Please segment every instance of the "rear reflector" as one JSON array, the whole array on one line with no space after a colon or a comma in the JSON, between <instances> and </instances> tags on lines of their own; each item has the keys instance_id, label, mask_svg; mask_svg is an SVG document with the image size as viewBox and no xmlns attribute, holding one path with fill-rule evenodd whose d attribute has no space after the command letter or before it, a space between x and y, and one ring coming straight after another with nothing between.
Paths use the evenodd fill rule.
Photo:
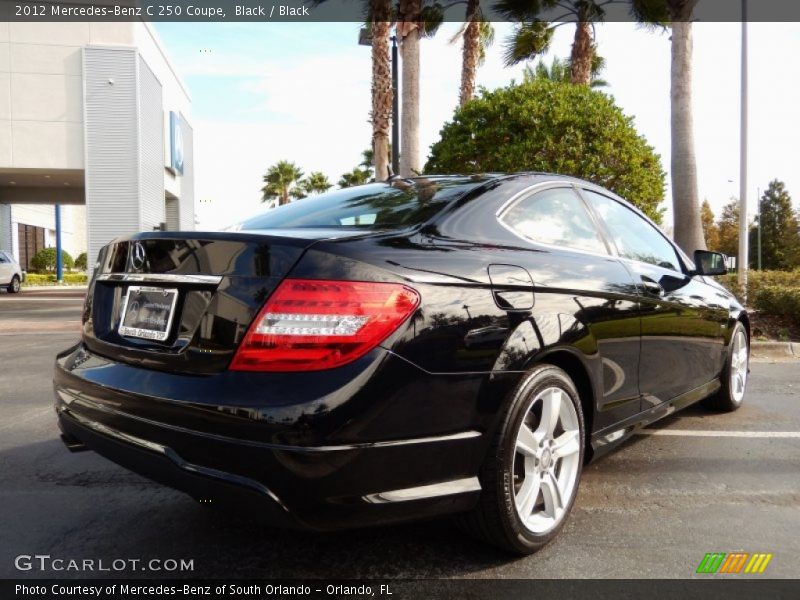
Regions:
<instances>
[{"instance_id":1,"label":"rear reflector","mask_svg":"<svg viewBox=\"0 0 800 600\"><path fill-rule=\"evenodd\" d=\"M287 279L283 281L271 296L254 321L244 338L230 366L230 370L247 371L312 371L334 368L355 360L373 349L390 335L414 312L420 301L417 291L401 284L345 281Z\"/></svg>"}]
</instances>

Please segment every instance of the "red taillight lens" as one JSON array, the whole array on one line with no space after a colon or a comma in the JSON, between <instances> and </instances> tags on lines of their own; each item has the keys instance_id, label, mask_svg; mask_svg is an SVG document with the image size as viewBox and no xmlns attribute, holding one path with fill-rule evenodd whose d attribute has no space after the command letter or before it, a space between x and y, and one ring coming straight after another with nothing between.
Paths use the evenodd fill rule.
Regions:
<instances>
[{"instance_id":1,"label":"red taillight lens","mask_svg":"<svg viewBox=\"0 0 800 600\"><path fill-rule=\"evenodd\" d=\"M355 360L374 348L400 326L413 312L419 304L420 298L416 291L401 284L345 281L287 279L282 282L263 307L245 336L230 366L230 370L249 371L310 371L334 368Z\"/></svg>"}]
</instances>

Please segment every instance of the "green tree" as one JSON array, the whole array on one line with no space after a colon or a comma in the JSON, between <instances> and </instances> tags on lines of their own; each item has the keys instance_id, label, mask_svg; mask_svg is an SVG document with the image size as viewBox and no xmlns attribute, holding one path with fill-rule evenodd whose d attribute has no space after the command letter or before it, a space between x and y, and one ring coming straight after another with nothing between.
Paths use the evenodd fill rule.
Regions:
<instances>
[{"instance_id":1,"label":"green tree","mask_svg":"<svg viewBox=\"0 0 800 600\"><path fill-rule=\"evenodd\" d=\"M456 110L453 119L442 128L440 140L433 145L425 173L459 173L546 171L583 178L608 188L635 204L657 222L661 220L660 204L664 193L664 174L659 157L635 129L631 117L627 117L609 96L585 87L539 79L491 91L483 90L478 98Z\"/></svg>"},{"instance_id":2,"label":"green tree","mask_svg":"<svg viewBox=\"0 0 800 600\"><path fill-rule=\"evenodd\" d=\"M569 59L562 59L554 57L549 68L542 58L537 63L535 68L527 64L523 72L524 81L529 81L535 79L544 79L559 82L570 82L571 74ZM595 53L593 60L589 86L593 88L607 87L608 83L599 76L605 67L605 59Z\"/></svg>"},{"instance_id":3,"label":"green tree","mask_svg":"<svg viewBox=\"0 0 800 600\"><path fill-rule=\"evenodd\" d=\"M592 66L596 51L593 32L594 23L603 21L605 14L605 6L610 3L605 0L498 0L494 5L495 10L510 20L518 23L506 45L504 59L507 67L540 56L548 51L555 29L568 23L575 23L575 31L569 64L570 70L570 82L574 84L589 85L591 81ZM557 22L553 23L543 19L552 17L550 12Z\"/></svg>"},{"instance_id":4,"label":"green tree","mask_svg":"<svg viewBox=\"0 0 800 600\"><path fill-rule=\"evenodd\" d=\"M701 207L701 218L705 242L708 249L717 251L720 242L719 229L715 221L715 216L707 199L705 199Z\"/></svg>"},{"instance_id":5,"label":"green tree","mask_svg":"<svg viewBox=\"0 0 800 600\"><path fill-rule=\"evenodd\" d=\"M39 272L51 272L56 270L56 249L52 247L48 247L41 250L34 255L31 259L31 265L33 269ZM67 269L72 269L74 265L73 257L66 251L62 249L62 266Z\"/></svg>"},{"instance_id":6,"label":"green tree","mask_svg":"<svg viewBox=\"0 0 800 600\"><path fill-rule=\"evenodd\" d=\"M716 250L730 256L737 256L738 252L739 226L739 200L735 198L731 198L728 204L724 206L720 214L717 224L719 242Z\"/></svg>"},{"instance_id":7,"label":"green tree","mask_svg":"<svg viewBox=\"0 0 800 600\"><path fill-rule=\"evenodd\" d=\"M292 198L302 197L303 191L298 185L303 175L303 171L292 162L282 160L269 168L267 172L263 177L264 186L262 188L262 202L267 202L277 199L279 205L288 204Z\"/></svg>"},{"instance_id":8,"label":"green tree","mask_svg":"<svg viewBox=\"0 0 800 600\"><path fill-rule=\"evenodd\" d=\"M325 174L317 171L318 172L311 172L307 177L300 181L299 186L306 196L323 193L334 186L330 182Z\"/></svg>"},{"instance_id":9,"label":"green tree","mask_svg":"<svg viewBox=\"0 0 800 600\"><path fill-rule=\"evenodd\" d=\"M74 264L75 268L84 271L87 269L87 261L88 261L86 252L81 252L75 259Z\"/></svg>"},{"instance_id":10,"label":"green tree","mask_svg":"<svg viewBox=\"0 0 800 600\"><path fill-rule=\"evenodd\" d=\"M784 183L776 179L770 182L769 186L760 199L761 207L761 243L762 269L788 270L798 266L798 255L800 251L800 233L798 229L798 221L793 209L791 198L785 187ZM749 237L751 266L757 266L758 249L757 242L757 228L758 218L755 226L751 228Z\"/></svg>"},{"instance_id":11,"label":"green tree","mask_svg":"<svg viewBox=\"0 0 800 600\"><path fill-rule=\"evenodd\" d=\"M352 171L342 174L338 184L341 188L345 188L364 184L368 182L373 174L369 170L358 167L354 167Z\"/></svg>"}]
</instances>

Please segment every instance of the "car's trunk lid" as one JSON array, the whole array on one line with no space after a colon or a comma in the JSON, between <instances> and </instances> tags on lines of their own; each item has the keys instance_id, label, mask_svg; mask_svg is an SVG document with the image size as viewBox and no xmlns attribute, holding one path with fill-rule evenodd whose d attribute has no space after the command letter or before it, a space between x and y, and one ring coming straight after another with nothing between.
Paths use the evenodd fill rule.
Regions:
<instances>
[{"instance_id":1,"label":"car's trunk lid","mask_svg":"<svg viewBox=\"0 0 800 600\"><path fill-rule=\"evenodd\" d=\"M163 232L145 233L114 241L101 251L87 296L84 315L83 338L89 350L113 359L154 369L201 374L215 373L226 369L249 325L264 301L291 269L306 249L318 240L340 237L349 233L320 230L293 230L276 233L233 233ZM140 326L165 331L164 340L136 336L148 334L149 329L135 330ZM150 317L135 317L147 305ZM120 324L134 326L120 329Z\"/></svg>"}]
</instances>

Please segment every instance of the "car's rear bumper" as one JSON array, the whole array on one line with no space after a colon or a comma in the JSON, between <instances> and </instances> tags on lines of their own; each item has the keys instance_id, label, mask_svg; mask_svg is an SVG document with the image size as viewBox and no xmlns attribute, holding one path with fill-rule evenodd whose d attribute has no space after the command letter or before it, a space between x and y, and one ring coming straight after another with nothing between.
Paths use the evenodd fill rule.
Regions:
<instances>
[{"instance_id":1,"label":"car's rear bumper","mask_svg":"<svg viewBox=\"0 0 800 600\"><path fill-rule=\"evenodd\" d=\"M429 374L380 348L357 363L340 384L318 373L268 374L229 373L199 378L152 371L109 361L78 346L57 359L54 383L59 424L66 435L135 472L184 491L200 501L215 504L233 504L272 523L315 529L338 529L421 518L469 510L477 501L480 491L477 475L485 452L486 435L498 407L491 399L512 383L513 377ZM297 393L292 396L280 395L295 386ZM303 390L316 390L315 398L305 396ZM216 395L227 389L225 399ZM260 397L252 395L260 387Z\"/></svg>"}]
</instances>

